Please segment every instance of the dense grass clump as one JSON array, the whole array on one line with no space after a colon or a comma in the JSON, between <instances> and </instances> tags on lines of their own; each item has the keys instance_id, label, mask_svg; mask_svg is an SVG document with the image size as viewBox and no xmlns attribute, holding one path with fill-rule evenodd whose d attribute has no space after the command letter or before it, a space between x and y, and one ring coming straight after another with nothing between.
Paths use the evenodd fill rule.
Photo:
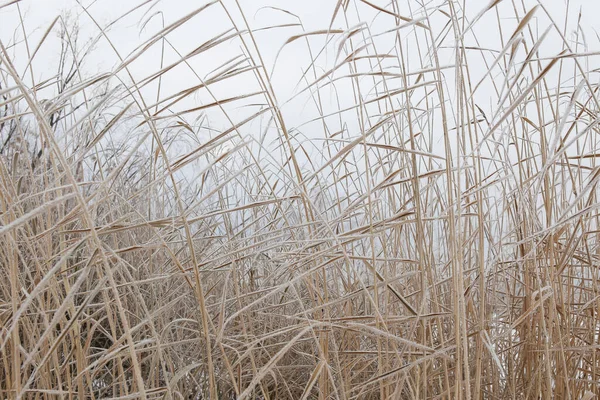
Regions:
<instances>
[{"instance_id":1,"label":"dense grass clump","mask_svg":"<svg viewBox=\"0 0 600 400\"><path fill-rule=\"evenodd\" d=\"M600 103L598 93L598 54L580 11L560 1L558 15L546 1L439 2L354 0L289 3L322 18L305 18L279 4L234 1L142 2L105 22L97 5L75 2L71 10L39 28L28 23L25 2L4 2L0 21L13 21L16 31L0 39L0 399L162 398L171 399L591 399L600 393L600 216L599 211Z\"/></svg>"}]
</instances>

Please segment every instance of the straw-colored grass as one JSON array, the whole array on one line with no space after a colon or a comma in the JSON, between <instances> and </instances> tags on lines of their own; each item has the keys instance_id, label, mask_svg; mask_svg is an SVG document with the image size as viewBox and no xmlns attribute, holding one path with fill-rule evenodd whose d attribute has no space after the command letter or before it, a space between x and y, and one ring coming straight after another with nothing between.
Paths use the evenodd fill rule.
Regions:
<instances>
[{"instance_id":1,"label":"straw-colored grass","mask_svg":"<svg viewBox=\"0 0 600 400\"><path fill-rule=\"evenodd\" d=\"M216 1L199 4L170 20L157 12L168 3L143 2L109 25L96 19L92 7L75 7L77 17L60 17L31 36L20 3L8 2L1 11L22 17L14 37L0 38L0 399L164 398L181 399L591 399L600 393L600 221L598 196L600 141L597 57L575 10L565 3L565 21L555 21L544 3L499 2L334 0L323 7L330 12L320 29L305 29L300 17L269 7L271 26L258 26L242 1ZM133 17L143 33L135 50L125 53L110 29ZM204 36L190 49L180 50L174 40L192 26ZM98 50L115 62L107 71L95 71L83 62ZM282 98L282 82L300 71L292 99ZM280 39L278 54L266 54L260 44L267 34ZM206 24L207 13L217 13L227 26ZM286 69L294 55L304 57L292 72ZM79 23L92 33L90 42L75 28Z\"/></svg>"}]
</instances>

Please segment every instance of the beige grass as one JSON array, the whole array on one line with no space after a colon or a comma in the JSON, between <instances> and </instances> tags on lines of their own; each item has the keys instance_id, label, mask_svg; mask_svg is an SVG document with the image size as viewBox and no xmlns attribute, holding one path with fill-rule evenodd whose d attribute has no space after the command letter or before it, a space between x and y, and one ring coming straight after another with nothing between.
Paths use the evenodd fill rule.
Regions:
<instances>
[{"instance_id":1,"label":"beige grass","mask_svg":"<svg viewBox=\"0 0 600 400\"><path fill-rule=\"evenodd\" d=\"M309 54L293 101L307 101L314 113L302 126L289 126L290 109L278 95L272 64L267 66L252 19L236 1L199 4L197 10L154 29L131 54L121 54L93 13L80 7L82 21L97 28L96 42L108 47L118 64L111 70L91 76L79 62L86 55L72 22L58 17L35 42L0 40L0 399L147 398L187 399L591 399L600 393L600 330L598 170L600 107L594 54L579 29L575 40L561 21L554 21L542 2L533 8L517 2L471 3L473 19L464 18L462 1L423 5L419 2L332 1L330 25L308 32L294 16L272 9L282 19L266 29L283 37L279 61L291 45ZM230 22L189 53L179 53L171 37L215 8ZM40 82L40 49L58 44L59 68ZM214 47L229 51L226 62L206 76L194 69L194 60L210 59ZM492 16L501 47L485 49L474 32ZM186 89L173 93L163 80L183 69L195 77ZM142 79L132 70L146 54L159 54L156 70ZM235 96L221 96L215 86L242 78L255 86L239 85ZM150 29L153 10L148 2L132 9ZM218 114L226 127L209 129L206 120ZM364 12L388 23L356 23ZM338 88L351 88L351 96L335 94Z\"/></svg>"}]
</instances>

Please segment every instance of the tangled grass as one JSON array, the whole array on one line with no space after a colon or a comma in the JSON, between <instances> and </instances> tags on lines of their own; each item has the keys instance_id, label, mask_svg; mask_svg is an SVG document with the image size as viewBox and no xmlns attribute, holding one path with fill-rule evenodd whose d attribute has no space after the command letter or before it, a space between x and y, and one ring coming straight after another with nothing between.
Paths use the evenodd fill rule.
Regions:
<instances>
[{"instance_id":1,"label":"tangled grass","mask_svg":"<svg viewBox=\"0 0 600 400\"><path fill-rule=\"evenodd\" d=\"M554 20L546 5L494 0L490 3L342 0L327 2L326 25L309 31L292 12L270 7L272 25L255 29L243 3L214 0L169 20L160 9L168 3L145 1L104 26L94 16L93 7L77 6L77 18L58 17L31 39L17 1L2 6L21 17L22 40L0 40L0 398L321 399L593 399L600 391L600 288L599 166L599 101L596 57L569 3L564 6L577 20L574 26ZM109 29L128 18L136 18L145 33L132 51L123 52ZM287 78L275 67L292 62L302 72L289 99L280 98ZM93 74L83 66L95 51L111 55L115 65ZM181 51L173 40L191 26L209 37ZM261 49L263 34L282 39L275 57ZM208 13L217 13L227 22L217 30L203 29ZM82 43L80 25L94 32L90 41ZM46 50L59 56L51 65Z\"/></svg>"}]
</instances>

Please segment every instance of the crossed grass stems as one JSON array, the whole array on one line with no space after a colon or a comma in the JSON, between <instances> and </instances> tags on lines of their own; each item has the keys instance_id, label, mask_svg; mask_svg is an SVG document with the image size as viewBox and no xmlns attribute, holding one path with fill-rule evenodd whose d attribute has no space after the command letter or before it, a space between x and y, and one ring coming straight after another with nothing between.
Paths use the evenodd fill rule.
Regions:
<instances>
[{"instance_id":1,"label":"crossed grass stems","mask_svg":"<svg viewBox=\"0 0 600 400\"><path fill-rule=\"evenodd\" d=\"M160 3L143 2L104 27L80 4L80 20L95 27L97 36L82 44L74 21L57 16L35 43L29 38L19 2L4 5L20 16L21 41L0 43L0 192L0 396L8 398L237 398L241 399L472 398L593 398L598 391L598 287L597 140L599 106L592 53L578 16L566 3L564 23L554 20L544 4L492 1L467 20L462 2L383 4L365 0L330 2L330 25L309 32L294 14L273 7L274 25L254 29L240 2L211 1L173 22L161 24L129 54L121 54L109 34L112 26L134 15L144 30L158 26ZM275 67L265 64L259 35L292 30L276 59L295 45L307 54L295 95L287 102L277 97ZM229 21L223 30L188 53L180 53L171 37L215 8ZM102 42L118 63L108 72L86 76L83 62ZM37 79L44 63L38 54L57 32L61 48L57 70L48 79ZM241 49L206 75L192 65L220 47ZM183 68L195 78L186 89L171 93L163 80ZM475 32L492 17L500 48L484 48ZM146 54L158 54L160 68L140 78L131 70ZM294 128L285 122L298 116L294 100L313 111L304 123ZM216 86L243 80L235 96L219 96ZM222 124L218 129L208 121L217 115ZM197 102L199 92L209 101Z\"/></svg>"}]
</instances>

